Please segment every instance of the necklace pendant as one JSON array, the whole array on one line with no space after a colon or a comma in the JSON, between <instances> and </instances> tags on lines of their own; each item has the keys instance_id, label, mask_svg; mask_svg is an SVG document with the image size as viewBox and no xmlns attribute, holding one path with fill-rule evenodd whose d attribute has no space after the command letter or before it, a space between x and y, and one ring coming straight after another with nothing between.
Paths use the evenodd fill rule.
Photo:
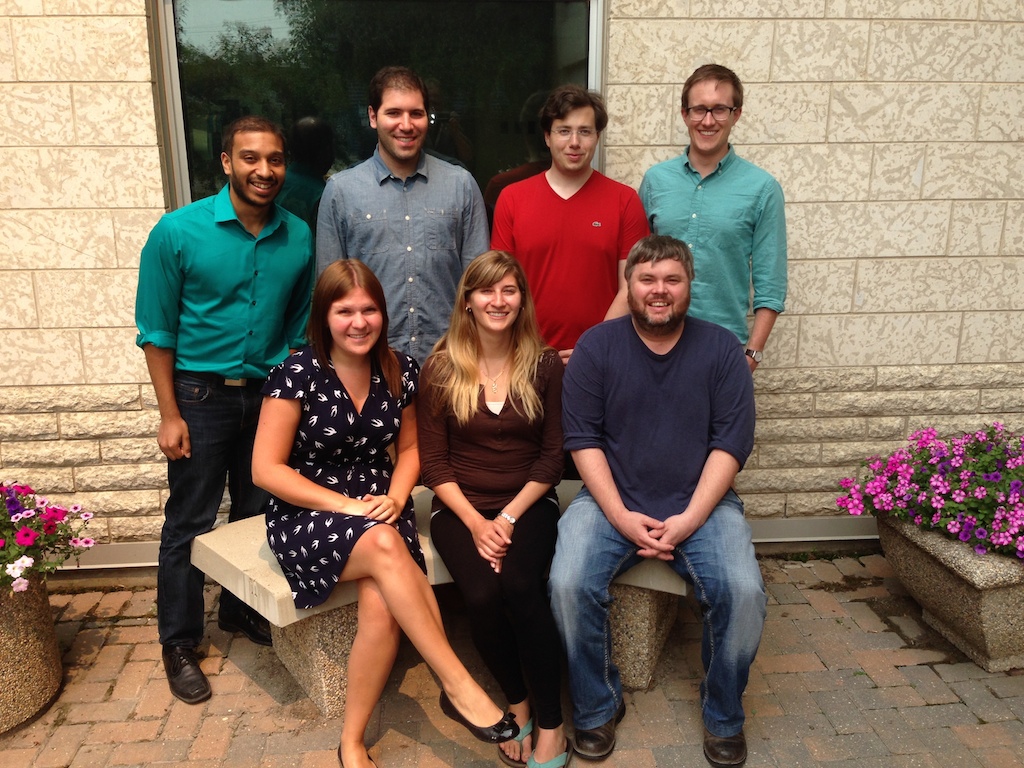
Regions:
<instances>
[{"instance_id":1,"label":"necklace pendant","mask_svg":"<svg viewBox=\"0 0 1024 768\"><path fill-rule=\"evenodd\" d=\"M492 381L491 387L492 393L496 393L497 391L497 386L496 381Z\"/></svg>"}]
</instances>

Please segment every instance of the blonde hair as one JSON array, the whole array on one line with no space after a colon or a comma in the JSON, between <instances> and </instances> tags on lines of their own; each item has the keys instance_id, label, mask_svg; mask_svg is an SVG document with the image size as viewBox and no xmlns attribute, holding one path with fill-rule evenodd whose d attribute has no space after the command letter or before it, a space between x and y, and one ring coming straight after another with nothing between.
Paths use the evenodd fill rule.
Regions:
<instances>
[{"instance_id":1,"label":"blonde hair","mask_svg":"<svg viewBox=\"0 0 1024 768\"><path fill-rule=\"evenodd\" d=\"M521 306L512 327L512 357L508 380L510 397L513 407L531 423L543 418L543 404L534 384L540 359L547 347L540 336L534 304L522 267L512 255L506 252L490 250L474 259L463 274L456 293L457 298L447 333L436 344L429 360L434 373L433 380L435 403L440 412L453 414L460 425L466 425L477 411L479 394L479 361L480 347L475 318L466 310L470 295L475 290L491 286L509 275L513 275L522 296Z\"/></svg>"}]
</instances>

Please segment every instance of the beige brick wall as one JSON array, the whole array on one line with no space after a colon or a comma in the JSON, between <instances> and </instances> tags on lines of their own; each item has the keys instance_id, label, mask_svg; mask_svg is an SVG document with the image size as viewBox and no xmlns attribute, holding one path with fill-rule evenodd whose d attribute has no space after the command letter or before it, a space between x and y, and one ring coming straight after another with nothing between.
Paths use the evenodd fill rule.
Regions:
<instances>
[{"instance_id":1,"label":"beige brick wall","mask_svg":"<svg viewBox=\"0 0 1024 768\"><path fill-rule=\"evenodd\" d=\"M1024 425L1024 79L1024 5L1018 0L690 0L611 0L605 88L612 120L604 138L607 172L636 187L649 165L678 155L687 140L678 105L682 84L696 66L713 61L733 67L745 83L744 114L731 135L739 153L774 173L786 192L790 248L790 295L756 379L758 406L757 449L737 483L753 517L834 514L835 482L865 455L896 446L911 430L930 423L947 430L967 429L997 418L1020 430Z\"/></svg>"},{"instance_id":2,"label":"beige brick wall","mask_svg":"<svg viewBox=\"0 0 1024 768\"><path fill-rule=\"evenodd\" d=\"M161 173L145 2L141 0L0 0L0 165L6 172L0 191L0 346L6 353L0 368L0 478L23 480L52 498L81 503L99 515L90 528L99 541L151 539L158 536L165 470L153 437L157 423L142 353L134 347L134 296L140 246L166 205Z\"/></svg>"},{"instance_id":3,"label":"beige brick wall","mask_svg":"<svg viewBox=\"0 0 1024 768\"><path fill-rule=\"evenodd\" d=\"M732 135L740 153L776 174L786 191L790 246L790 298L756 378L759 416L756 450L739 482L752 516L797 518L834 514L835 482L865 454L894 446L915 427L970 428L997 418L1024 429L1024 15L1021 0L608 0L604 82L612 119L603 141L607 173L636 186L648 166L678 154L687 136L677 108L682 83L695 66L713 60L733 66L748 87L744 115ZM0 162L7 172L0 199L0 344L7 353L0 369L0 477L23 479L52 496L81 503L99 514L94 530L103 541L152 541L159 533L165 469L153 437L157 421L142 355L134 346L134 291L139 248L164 206L145 0L0 0Z\"/></svg>"}]
</instances>

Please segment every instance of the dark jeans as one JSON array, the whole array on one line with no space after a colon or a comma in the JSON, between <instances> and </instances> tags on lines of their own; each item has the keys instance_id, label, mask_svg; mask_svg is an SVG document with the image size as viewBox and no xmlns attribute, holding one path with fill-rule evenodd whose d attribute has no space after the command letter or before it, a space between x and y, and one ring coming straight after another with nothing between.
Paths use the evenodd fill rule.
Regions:
<instances>
[{"instance_id":1,"label":"dark jeans","mask_svg":"<svg viewBox=\"0 0 1024 768\"><path fill-rule=\"evenodd\" d=\"M175 380L175 395L182 416L189 428L192 457L168 462L169 496L166 503L159 554L157 597L159 638L162 645L195 647L202 641L204 630L203 573L190 564L192 539L212 529L222 500L226 479L230 498L229 521L250 517L265 512L269 494L253 485L251 475L252 450L262 397L257 387L229 387L179 373ZM228 591L222 590L222 605L241 605Z\"/></svg>"},{"instance_id":2,"label":"dark jeans","mask_svg":"<svg viewBox=\"0 0 1024 768\"><path fill-rule=\"evenodd\" d=\"M519 703L527 698L527 684L533 697L534 717L540 727L550 729L561 725L561 644L547 595L547 570L553 557L559 513L557 502L543 498L521 516L515 527L511 545L503 561L501 573L497 575L477 551L470 532L453 512L444 508L431 518L431 538L465 600L474 643L510 703ZM492 520L500 510L480 511Z\"/></svg>"}]
</instances>

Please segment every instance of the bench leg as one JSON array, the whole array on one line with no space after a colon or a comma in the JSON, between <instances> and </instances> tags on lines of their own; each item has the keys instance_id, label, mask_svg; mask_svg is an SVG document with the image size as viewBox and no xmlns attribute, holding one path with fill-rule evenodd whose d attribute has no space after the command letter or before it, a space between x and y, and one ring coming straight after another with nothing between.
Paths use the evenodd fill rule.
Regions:
<instances>
[{"instance_id":1,"label":"bench leg","mask_svg":"<svg viewBox=\"0 0 1024 768\"><path fill-rule=\"evenodd\" d=\"M344 716L348 662L357 627L358 604L351 604L312 616L284 627L271 626L275 653L297 682L324 716L334 718Z\"/></svg>"},{"instance_id":2,"label":"bench leg","mask_svg":"<svg viewBox=\"0 0 1024 768\"><path fill-rule=\"evenodd\" d=\"M621 584L611 584L610 591L613 601L610 612L612 634L613 660L619 670L623 688L630 690L646 690L651 685L659 656L677 615L679 597L673 594Z\"/></svg>"}]
</instances>

